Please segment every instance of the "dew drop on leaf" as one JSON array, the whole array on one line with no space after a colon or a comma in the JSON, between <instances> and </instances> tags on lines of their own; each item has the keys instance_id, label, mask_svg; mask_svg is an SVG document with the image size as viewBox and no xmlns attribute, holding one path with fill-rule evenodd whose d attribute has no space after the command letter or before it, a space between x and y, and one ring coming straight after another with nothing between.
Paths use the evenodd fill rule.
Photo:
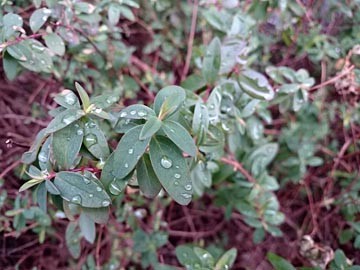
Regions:
<instances>
[{"instance_id":1,"label":"dew drop on leaf","mask_svg":"<svg viewBox=\"0 0 360 270\"><path fill-rule=\"evenodd\" d=\"M103 200L101 204L102 204L103 207L106 207L110 205L110 201L108 200Z\"/></svg>"},{"instance_id":2,"label":"dew drop on leaf","mask_svg":"<svg viewBox=\"0 0 360 270\"><path fill-rule=\"evenodd\" d=\"M46 162L47 160L46 153L42 152L40 152L38 156L38 160L41 162Z\"/></svg>"},{"instance_id":3,"label":"dew drop on leaf","mask_svg":"<svg viewBox=\"0 0 360 270\"><path fill-rule=\"evenodd\" d=\"M71 105L75 104L76 100L76 96L72 93L69 93L65 95L64 98L66 103L70 105Z\"/></svg>"},{"instance_id":4,"label":"dew drop on leaf","mask_svg":"<svg viewBox=\"0 0 360 270\"><path fill-rule=\"evenodd\" d=\"M176 181L174 183L176 186L180 184L178 183L180 182Z\"/></svg>"},{"instance_id":5,"label":"dew drop on leaf","mask_svg":"<svg viewBox=\"0 0 360 270\"><path fill-rule=\"evenodd\" d=\"M75 195L77 196L72 197L71 202L77 204L81 204L81 200L82 202L80 195Z\"/></svg>"},{"instance_id":6,"label":"dew drop on leaf","mask_svg":"<svg viewBox=\"0 0 360 270\"><path fill-rule=\"evenodd\" d=\"M190 191L192 189L192 185L190 184L186 185L185 185L184 189L185 187L185 190Z\"/></svg>"},{"instance_id":7,"label":"dew drop on leaf","mask_svg":"<svg viewBox=\"0 0 360 270\"><path fill-rule=\"evenodd\" d=\"M134 151L133 148L130 148L128 151L129 154L133 154Z\"/></svg>"},{"instance_id":8,"label":"dew drop on leaf","mask_svg":"<svg viewBox=\"0 0 360 270\"><path fill-rule=\"evenodd\" d=\"M90 180L88 178L84 177L83 179L85 183L85 184L89 184L90 182Z\"/></svg>"},{"instance_id":9,"label":"dew drop on leaf","mask_svg":"<svg viewBox=\"0 0 360 270\"><path fill-rule=\"evenodd\" d=\"M130 111L130 115L135 115L137 112L135 110L131 110L133 111Z\"/></svg>"},{"instance_id":10,"label":"dew drop on leaf","mask_svg":"<svg viewBox=\"0 0 360 270\"><path fill-rule=\"evenodd\" d=\"M84 133L82 129L78 129L76 133L77 133L77 135L81 136L81 135L85 134Z\"/></svg>"},{"instance_id":11,"label":"dew drop on leaf","mask_svg":"<svg viewBox=\"0 0 360 270\"><path fill-rule=\"evenodd\" d=\"M138 114L138 116L142 117L146 116L146 112L142 111L139 111Z\"/></svg>"},{"instance_id":12,"label":"dew drop on leaf","mask_svg":"<svg viewBox=\"0 0 360 270\"><path fill-rule=\"evenodd\" d=\"M174 177L177 179L181 178L181 175L177 173L173 175L175 176Z\"/></svg>"},{"instance_id":13,"label":"dew drop on leaf","mask_svg":"<svg viewBox=\"0 0 360 270\"><path fill-rule=\"evenodd\" d=\"M130 167L129 166L128 163L125 163L124 166L126 168Z\"/></svg>"},{"instance_id":14,"label":"dew drop on leaf","mask_svg":"<svg viewBox=\"0 0 360 270\"><path fill-rule=\"evenodd\" d=\"M166 169L168 169L172 167L172 162L168 157L164 156L162 157L160 162L162 167Z\"/></svg>"},{"instance_id":15,"label":"dew drop on leaf","mask_svg":"<svg viewBox=\"0 0 360 270\"><path fill-rule=\"evenodd\" d=\"M103 190L100 186L97 186L96 189L99 193L100 192Z\"/></svg>"},{"instance_id":16,"label":"dew drop on leaf","mask_svg":"<svg viewBox=\"0 0 360 270\"><path fill-rule=\"evenodd\" d=\"M65 116L62 120L63 123L67 125L71 123L75 120L76 120L76 117L72 115L69 115Z\"/></svg>"},{"instance_id":17,"label":"dew drop on leaf","mask_svg":"<svg viewBox=\"0 0 360 270\"><path fill-rule=\"evenodd\" d=\"M121 112L120 115L120 117L126 117L127 116L127 112Z\"/></svg>"},{"instance_id":18,"label":"dew drop on leaf","mask_svg":"<svg viewBox=\"0 0 360 270\"><path fill-rule=\"evenodd\" d=\"M190 194L186 193L183 193L180 195L186 199L188 199L192 197Z\"/></svg>"},{"instance_id":19,"label":"dew drop on leaf","mask_svg":"<svg viewBox=\"0 0 360 270\"><path fill-rule=\"evenodd\" d=\"M97 143L97 139L95 135L93 134L89 134L85 136L85 140L88 145L88 147L89 147Z\"/></svg>"}]
</instances>

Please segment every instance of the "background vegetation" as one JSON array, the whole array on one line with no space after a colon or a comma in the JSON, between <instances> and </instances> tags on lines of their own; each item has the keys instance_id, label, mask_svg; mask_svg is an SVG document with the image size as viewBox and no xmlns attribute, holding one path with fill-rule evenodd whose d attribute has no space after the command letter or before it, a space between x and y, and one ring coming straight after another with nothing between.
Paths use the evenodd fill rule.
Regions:
<instances>
[{"instance_id":1,"label":"background vegetation","mask_svg":"<svg viewBox=\"0 0 360 270\"><path fill-rule=\"evenodd\" d=\"M360 210L359 157L360 119L359 104L360 1L262 0L247 1L229 0L173 1L169 0L27 1L0 1L1 74L0 97L0 223L0 269L192 269L360 269ZM165 180L170 177L163 168L170 170L175 179L182 179L183 191ZM83 198L97 188L101 188L95 200ZM161 151L168 151L166 157L162 154L160 165L154 162ZM78 176L84 183L73 193ZM133 151L139 151L140 161L131 158ZM175 161L181 164L181 174L175 172ZM140 109L146 110L152 117L140 116ZM148 140L141 151L137 143ZM182 136L171 136L172 127ZM136 109L137 118L131 113Z\"/></svg>"}]
</instances>

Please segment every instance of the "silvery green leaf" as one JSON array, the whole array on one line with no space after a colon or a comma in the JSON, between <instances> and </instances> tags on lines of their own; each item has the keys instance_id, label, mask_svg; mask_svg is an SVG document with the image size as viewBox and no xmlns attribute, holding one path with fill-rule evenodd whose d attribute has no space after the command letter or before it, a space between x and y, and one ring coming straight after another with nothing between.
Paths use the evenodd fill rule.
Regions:
<instances>
[{"instance_id":1,"label":"silvery green leaf","mask_svg":"<svg viewBox=\"0 0 360 270\"><path fill-rule=\"evenodd\" d=\"M135 167L138 161L141 157L145 151L149 143L150 138L145 139L141 141L139 138L143 125L141 125L133 128L126 132L124 136L121 139L114 153L115 154L114 159L113 171L113 175L118 178L123 178L129 174Z\"/></svg>"},{"instance_id":2,"label":"silvery green leaf","mask_svg":"<svg viewBox=\"0 0 360 270\"><path fill-rule=\"evenodd\" d=\"M83 87L77 82L75 82L75 87L77 91L79 94L80 98L82 102L82 105L85 111L90 105L90 99L87 93Z\"/></svg>"},{"instance_id":3,"label":"silvery green leaf","mask_svg":"<svg viewBox=\"0 0 360 270\"><path fill-rule=\"evenodd\" d=\"M80 215L79 220L79 226L81 233L87 241L91 244L93 244L95 240L96 236L96 229L94 221L87 216L83 211Z\"/></svg>"},{"instance_id":4,"label":"silvery green leaf","mask_svg":"<svg viewBox=\"0 0 360 270\"><path fill-rule=\"evenodd\" d=\"M243 71L238 80L240 86L243 91L249 95L254 98L266 100L270 100L273 99L274 95L274 91L265 76L253 70L248 69L248 70Z\"/></svg>"},{"instance_id":5,"label":"silvery green leaf","mask_svg":"<svg viewBox=\"0 0 360 270\"><path fill-rule=\"evenodd\" d=\"M23 24L23 20L19 15L12 13L7 13L7 14L3 16L2 20L4 36L7 39L14 35L16 33L17 29L18 28L22 28Z\"/></svg>"},{"instance_id":6,"label":"silvery green leaf","mask_svg":"<svg viewBox=\"0 0 360 270\"><path fill-rule=\"evenodd\" d=\"M188 154L192 156L196 156L197 150L197 148L195 144L193 139L187 130L181 125L176 122L169 120L163 122L162 129L169 138L171 140L183 151Z\"/></svg>"},{"instance_id":7,"label":"silvery green leaf","mask_svg":"<svg viewBox=\"0 0 360 270\"><path fill-rule=\"evenodd\" d=\"M182 88L178 86L173 85L171 86L167 86L161 89L157 94L154 101L154 109L155 113L159 116L161 110L162 115L168 117L177 111L184 102L186 97L185 90Z\"/></svg>"},{"instance_id":8,"label":"silvery green leaf","mask_svg":"<svg viewBox=\"0 0 360 270\"><path fill-rule=\"evenodd\" d=\"M257 176L262 172L263 172L267 165L269 165L276 155L278 151L278 144L274 143L268 143L259 147L252 152L249 157L247 161L251 166L251 171L252 175Z\"/></svg>"},{"instance_id":9,"label":"silvery green leaf","mask_svg":"<svg viewBox=\"0 0 360 270\"><path fill-rule=\"evenodd\" d=\"M65 237L66 241L66 245L70 253L74 258L78 258L79 257L81 252L80 239L80 231L75 222L69 222L66 229Z\"/></svg>"},{"instance_id":10,"label":"silvery green leaf","mask_svg":"<svg viewBox=\"0 0 360 270\"><path fill-rule=\"evenodd\" d=\"M46 45L52 52L60 56L63 56L65 52L65 45L63 40L60 36L55 33L49 33L43 37Z\"/></svg>"},{"instance_id":11,"label":"silvery green leaf","mask_svg":"<svg viewBox=\"0 0 360 270\"><path fill-rule=\"evenodd\" d=\"M121 6L117 3L110 3L110 5L108 7L108 19L111 25L116 25L119 21L121 12L120 7Z\"/></svg>"},{"instance_id":12,"label":"silvery green leaf","mask_svg":"<svg viewBox=\"0 0 360 270\"><path fill-rule=\"evenodd\" d=\"M69 125L64 128L53 133L53 139L52 143L53 151L53 155L56 162L60 167L62 169L70 169L73 165L76 158L80 150L84 137L84 133L82 125L80 127L80 122L77 121Z\"/></svg>"},{"instance_id":13,"label":"silvery green leaf","mask_svg":"<svg viewBox=\"0 0 360 270\"><path fill-rule=\"evenodd\" d=\"M148 154L144 154L142 158L139 161L136 168L139 187L141 191L146 197L153 198L157 196L160 191L162 187L157 176L156 175L152 166L149 155Z\"/></svg>"},{"instance_id":14,"label":"silvery green leaf","mask_svg":"<svg viewBox=\"0 0 360 270\"><path fill-rule=\"evenodd\" d=\"M133 119L148 119L148 117L152 116L156 116L154 111L150 108L144 105L140 104L134 104L122 109L118 115L122 118Z\"/></svg>"},{"instance_id":15,"label":"silvery green leaf","mask_svg":"<svg viewBox=\"0 0 360 270\"><path fill-rule=\"evenodd\" d=\"M196 135L199 145L200 144L204 138L206 132L207 132L209 125L209 119L207 107L199 101L195 106L194 115L193 117L192 128L193 133Z\"/></svg>"},{"instance_id":16,"label":"silvery green leaf","mask_svg":"<svg viewBox=\"0 0 360 270\"><path fill-rule=\"evenodd\" d=\"M219 39L220 38L215 37L210 43L207 48L205 54L205 55L202 66L202 73L205 79L209 85L212 85L217 79L220 68L221 62L221 43Z\"/></svg>"},{"instance_id":17,"label":"silvery green leaf","mask_svg":"<svg viewBox=\"0 0 360 270\"><path fill-rule=\"evenodd\" d=\"M101 224L105 224L108 222L109 214L109 207L95 208L90 208L82 207L82 212L85 214L96 223Z\"/></svg>"},{"instance_id":18,"label":"silvery green leaf","mask_svg":"<svg viewBox=\"0 0 360 270\"><path fill-rule=\"evenodd\" d=\"M85 126L84 131L84 144L85 146L89 151L92 155L101 160L105 160L110 154L109 146L108 145L107 140L103 132L99 127L97 123L92 119L90 118L86 118Z\"/></svg>"},{"instance_id":19,"label":"silvery green leaf","mask_svg":"<svg viewBox=\"0 0 360 270\"><path fill-rule=\"evenodd\" d=\"M70 90L66 89L65 89L55 96L54 99L55 102L63 107L70 109L71 108L75 108L80 109L80 103L78 98L74 92Z\"/></svg>"},{"instance_id":20,"label":"silvery green leaf","mask_svg":"<svg viewBox=\"0 0 360 270\"><path fill-rule=\"evenodd\" d=\"M161 127L162 123L163 122L156 117L154 115L153 117L149 117L145 124L143 126L139 136L139 139L142 140L149 138L155 134Z\"/></svg>"},{"instance_id":21,"label":"silvery green leaf","mask_svg":"<svg viewBox=\"0 0 360 270\"><path fill-rule=\"evenodd\" d=\"M18 64L16 60L11 56L10 56L8 52L5 52L3 56L3 68L6 76L10 81L14 79L15 79L16 76L18 72Z\"/></svg>"},{"instance_id":22,"label":"silvery green leaf","mask_svg":"<svg viewBox=\"0 0 360 270\"><path fill-rule=\"evenodd\" d=\"M68 109L60 113L51 121L46 129L47 134L56 132L57 131L62 129L76 121L85 115L85 114L82 110L76 109Z\"/></svg>"},{"instance_id":23,"label":"silvery green leaf","mask_svg":"<svg viewBox=\"0 0 360 270\"><path fill-rule=\"evenodd\" d=\"M50 15L51 15L52 11L49 9L45 8L41 8L34 11L30 17L29 24L30 22L30 27L33 33L36 33L43 25L47 20Z\"/></svg>"},{"instance_id":24,"label":"silvery green leaf","mask_svg":"<svg viewBox=\"0 0 360 270\"><path fill-rule=\"evenodd\" d=\"M281 93L287 93L285 94L293 93L297 92L300 88L300 85L295 83L291 84L285 84L280 87L278 92Z\"/></svg>"},{"instance_id":25,"label":"silvery green leaf","mask_svg":"<svg viewBox=\"0 0 360 270\"><path fill-rule=\"evenodd\" d=\"M215 266L214 270L231 269L235 261L237 255L237 251L234 247L223 254L217 262Z\"/></svg>"},{"instance_id":26,"label":"silvery green leaf","mask_svg":"<svg viewBox=\"0 0 360 270\"><path fill-rule=\"evenodd\" d=\"M110 205L111 203L109 195L106 193L100 181L93 176L88 175L86 176L79 173L62 171L62 172L57 173L54 182L55 185L60 192L60 196L65 200L69 202L90 208L97 208L106 207Z\"/></svg>"},{"instance_id":27,"label":"silvery green leaf","mask_svg":"<svg viewBox=\"0 0 360 270\"><path fill-rule=\"evenodd\" d=\"M188 172L186 161L182 155L182 153L175 144L165 137L161 136L152 137L150 144L150 158L154 171L163 187L174 200L180 204L185 205L190 203L192 196L192 184Z\"/></svg>"},{"instance_id":28,"label":"silvery green leaf","mask_svg":"<svg viewBox=\"0 0 360 270\"><path fill-rule=\"evenodd\" d=\"M29 164L30 164L36 160L37 156L37 154L41 146L47 135L46 133L46 129L41 129L36 136L34 141L29 150L22 155L21 159L22 163Z\"/></svg>"}]
</instances>

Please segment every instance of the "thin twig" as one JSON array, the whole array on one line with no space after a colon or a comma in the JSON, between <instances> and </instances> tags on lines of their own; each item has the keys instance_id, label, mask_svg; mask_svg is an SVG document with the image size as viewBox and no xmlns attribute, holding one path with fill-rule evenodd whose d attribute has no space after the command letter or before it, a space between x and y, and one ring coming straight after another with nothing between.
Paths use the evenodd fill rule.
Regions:
<instances>
[{"instance_id":1,"label":"thin twig","mask_svg":"<svg viewBox=\"0 0 360 270\"><path fill-rule=\"evenodd\" d=\"M337 80L351 72L355 67L354 65L353 65L348 68L334 77L324 82L309 89L309 91L313 91L328 85L331 84L335 83Z\"/></svg>"},{"instance_id":2,"label":"thin twig","mask_svg":"<svg viewBox=\"0 0 360 270\"><path fill-rule=\"evenodd\" d=\"M191 58L192 56L193 43L195 34L197 17L198 11L198 0L194 0L192 16L191 27L188 42L187 48L188 47L185 64L184 67L181 78L181 80L182 82L185 78L189 70Z\"/></svg>"},{"instance_id":3,"label":"thin twig","mask_svg":"<svg viewBox=\"0 0 360 270\"><path fill-rule=\"evenodd\" d=\"M244 168L242 164L237 161L232 157L223 157L222 156L221 161L229 165L233 166L234 170L236 170L242 173L250 182L255 183L256 183L256 179Z\"/></svg>"}]
</instances>

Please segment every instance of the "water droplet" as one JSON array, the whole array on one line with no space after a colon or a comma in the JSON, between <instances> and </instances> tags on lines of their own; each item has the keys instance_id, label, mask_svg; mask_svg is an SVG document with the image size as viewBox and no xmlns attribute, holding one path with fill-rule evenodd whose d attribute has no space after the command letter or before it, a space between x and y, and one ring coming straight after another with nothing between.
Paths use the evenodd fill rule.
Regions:
<instances>
[{"instance_id":1,"label":"water droplet","mask_svg":"<svg viewBox=\"0 0 360 270\"><path fill-rule=\"evenodd\" d=\"M176 169L179 169L179 166L175 166Z\"/></svg>"},{"instance_id":2,"label":"water droplet","mask_svg":"<svg viewBox=\"0 0 360 270\"><path fill-rule=\"evenodd\" d=\"M126 168L130 167L129 166L128 163L125 163L124 166Z\"/></svg>"},{"instance_id":3,"label":"water droplet","mask_svg":"<svg viewBox=\"0 0 360 270\"><path fill-rule=\"evenodd\" d=\"M192 189L192 185L190 184L186 185L185 185L184 189L185 187L185 190L190 191Z\"/></svg>"},{"instance_id":4,"label":"water droplet","mask_svg":"<svg viewBox=\"0 0 360 270\"><path fill-rule=\"evenodd\" d=\"M72 139L69 137L67 137L66 140L69 141Z\"/></svg>"},{"instance_id":5,"label":"water droplet","mask_svg":"<svg viewBox=\"0 0 360 270\"><path fill-rule=\"evenodd\" d=\"M192 197L190 194L186 193L183 193L180 195L186 199L188 199Z\"/></svg>"},{"instance_id":6,"label":"water droplet","mask_svg":"<svg viewBox=\"0 0 360 270\"><path fill-rule=\"evenodd\" d=\"M43 16L42 19L44 21L46 21L48 17L49 16Z\"/></svg>"},{"instance_id":7,"label":"water droplet","mask_svg":"<svg viewBox=\"0 0 360 270\"><path fill-rule=\"evenodd\" d=\"M130 119L126 119L125 123L126 125L130 123Z\"/></svg>"},{"instance_id":8,"label":"water droplet","mask_svg":"<svg viewBox=\"0 0 360 270\"><path fill-rule=\"evenodd\" d=\"M31 46L33 50L34 50L40 53L44 52L45 48L46 47L35 45L37 44L32 44Z\"/></svg>"},{"instance_id":9,"label":"water droplet","mask_svg":"<svg viewBox=\"0 0 360 270\"><path fill-rule=\"evenodd\" d=\"M81 199L80 195L75 195L77 196L72 197L71 202L77 204L81 204Z\"/></svg>"},{"instance_id":10,"label":"water droplet","mask_svg":"<svg viewBox=\"0 0 360 270\"><path fill-rule=\"evenodd\" d=\"M103 207L106 207L110 205L110 201L108 200L103 200L101 204L102 204Z\"/></svg>"},{"instance_id":11,"label":"water droplet","mask_svg":"<svg viewBox=\"0 0 360 270\"><path fill-rule=\"evenodd\" d=\"M53 12L49 9L43 9L43 13L46 14L50 14Z\"/></svg>"},{"instance_id":12,"label":"water droplet","mask_svg":"<svg viewBox=\"0 0 360 270\"><path fill-rule=\"evenodd\" d=\"M94 109L94 112L99 114L100 112L101 114L102 110L101 108L98 108Z\"/></svg>"},{"instance_id":13,"label":"water droplet","mask_svg":"<svg viewBox=\"0 0 360 270\"><path fill-rule=\"evenodd\" d=\"M144 111L139 111L138 114L138 116L143 117L147 115L148 114Z\"/></svg>"},{"instance_id":14,"label":"water droplet","mask_svg":"<svg viewBox=\"0 0 360 270\"><path fill-rule=\"evenodd\" d=\"M62 119L62 121L63 123L67 125L71 123L76 120L76 117L73 115L68 115L66 116Z\"/></svg>"},{"instance_id":15,"label":"water droplet","mask_svg":"<svg viewBox=\"0 0 360 270\"><path fill-rule=\"evenodd\" d=\"M94 122L90 122L89 124L89 128L93 128L97 126L96 125Z\"/></svg>"},{"instance_id":16,"label":"water droplet","mask_svg":"<svg viewBox=\"0 0 360 270\"><path fill-rule=\"evenodd\" d=\"M91 192L89 195L90 199L91 198L94 196Z\"/></svg>"},{"instance_id":17,"label":"water droplet","mask_svg":"<svg viewBox=\"0 0 360 270\"><path fill-rule=\"evenodd\" d=\"M168 169L172 167L172 162L168 157L164 156L161 158L161 162L160 162L162 167L166 169Z\"/></svg>"},{"instance_id":18,"label":"water droplet","mask_svg":"<svg viewBox=\"0 0 360 270\"><path fill-rule=\"evenodd\" d=\"M120 115L120 117L126 117L127 116L127 112L121 112Z\"/></svg>"},{"instance_id":19,"label":"water droplet","mask_svg":"<svg viewBox=\"0 0 360 270\"><path fill-rule=\"evenodd\" d=\"M39 61L42 63L40 64L45 64L45 61L43 60Z\"/></svg>"},{"instance_id":20,"label":"water droplet","mask_svg":"<svg viewBox=\"0 0 360 270\"><path fill-rule=\"evenodd\" d=\"M78 129L77 131L77 135L79 135L79 136L84 134L83 130L82 129Z\"/></svg>"},{"instance_id":21,"label":"water droplet","mask_svg":"<svg viewBox=\"0 0 360 270\"><path fill-rule=\"evenodd\" d=\"M87 145L87 147L89 147L97 143L97 137L93 134L89 134L85 136L85 141Z\"/></svg>"},{"instance_id":22,"label":"water droplet","mask_svg":"<svg viewBox=\"0 0 360 270\"><path fill-rule=\"evenodd\" d=\"M89 184L91 181L86 177L84 177L83 180L85 183L85 184Z\"/></svg>"},{"instance_id":23,"label":"water droplet","mask_svg":"<svg viewBox=\"0 0 360 270\"><path fill-rule=\"evenodd\" d=\"M175 133L175 130L174 129L170 129L171 132L174 133Z\"/></svg>"},{"instance_id":24,"label":"water droplet","mask_svg":"<svg viewBox=\"0 0 360 270\"><path fill-rule=\"evenodd\" d=\"M120 194L122 192L122 188L120 188L118 184L117 185L116 180L115 180L110 184L109 189L110 193L111 193L116 196Z\"/></svg>"},{"instance_id":25,"label":"water droplet","mask_svg":"<svg viewBox=\"0 0 360 270\"><path fill-rule=\"evenodd\" d=\"M180 184L178 183L180 182L176 181L175 180L174 185L178 186Z\"/></svg>"},{"instance_id":26,"label":"water droplet","mask_svg":"<svg viewBox=\"0 0 360 270\"><path fill-rule=\"evenodd\" d=\"M215 107L214 103L213 105L212 103L209 107L210 109L214 109Z\"/></svg>"},{"instance_id":27,"label":"water droplet","mask_svg":"<svg viewBox=\"0 0 360 270\"><path fill-rule=\"evenodd\" d=\"M135 115L137 113L136 110L132 110L131 112L130 110L130 115Z\"/></svg>"},{"instance_id":28,"label":"water droplet","mask_svg":"<svg viewBox=\"0 0 360 270\"><path fill-rule=\"evenodd\" d=\"M181 175L177 173L173 175L175 176L174 177L177 179L181 178Z\"/></svg>"},{"instance_id":29,"label":"water droplet","mask_svg":"<svg viewBox=\"0 0 360 270\"><path fill-rule=\"evenodd\" d=\"M47 157L45 152L40 152L38 156L38 160L41 162L43 162L43 163L47 161Z\"/></svg>"},{"instance_id":30,"label":"water droplet","mask_svg":"<svg viewBox=\"0 0 360 270\"><path fill-rule=\"evenodd\" d=\"M230 131L230 128L225 124L227 123L222 123L222 127L224 131Z\"/></svg>"},{"instance_id":31,"label":"water droplet","mask_svg":"<svg viewBox=\"0 0 360 270\"><path fill-rule=\"evenodd\" d=\"M134 151L131 147L128 151L129 154L133 154Z\"/></svg>"},{"instance_id":32,"label":"water droplet","mask_svg":"<svg viewBox=\"0 0 360 270\"><path fill-rule=\"evenodd\" d=\"M99 193L100 192L103 190L100 186L97 186L96 189Z\"/></svg>"}]
</instances>

